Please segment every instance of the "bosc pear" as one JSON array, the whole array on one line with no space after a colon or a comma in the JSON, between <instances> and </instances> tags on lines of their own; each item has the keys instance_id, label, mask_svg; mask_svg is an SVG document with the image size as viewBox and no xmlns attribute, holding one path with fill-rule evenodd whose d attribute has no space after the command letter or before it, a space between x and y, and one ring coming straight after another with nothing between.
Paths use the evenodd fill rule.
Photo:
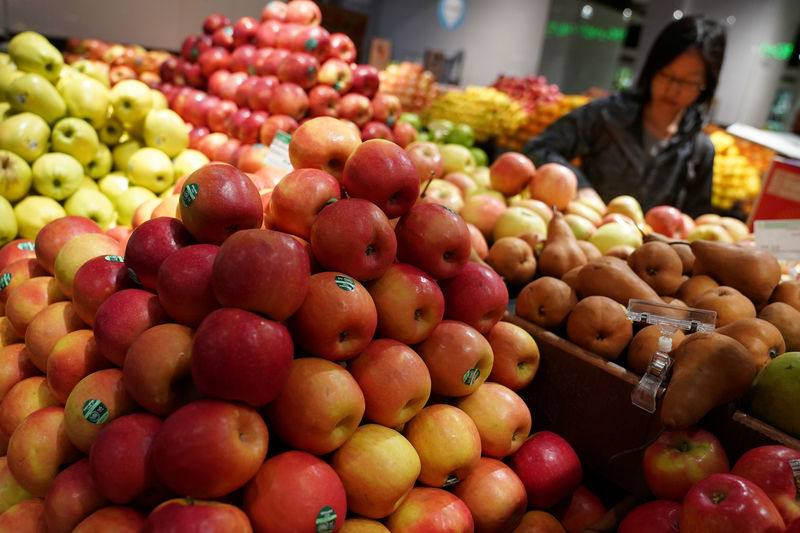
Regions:
<instances>
[{"instance_id":1,"label":"bosc pear","mask_svg":"<svg viewBox=\"0 0 800 533\"><path fill-rule=\"evenodd\" d=\"M546 241L538 259L538 268L540 275L549 276L559 278L566 272L573 268L587 263L586 255L578 244L575 234L566 221L563 214L558 210L554 210L553 215L548 223Z\"/></svg>"}]
</instances>

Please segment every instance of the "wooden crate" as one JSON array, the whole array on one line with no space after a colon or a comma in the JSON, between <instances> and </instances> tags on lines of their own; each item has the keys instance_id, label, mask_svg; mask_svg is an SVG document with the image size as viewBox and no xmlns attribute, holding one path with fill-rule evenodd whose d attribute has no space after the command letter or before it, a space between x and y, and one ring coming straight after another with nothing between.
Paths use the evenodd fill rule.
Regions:
<instances>
[{"instance_id":1,"label":"wooden crate","mask_svg":"<svg viewBox=\"0 0 800 533\"><path fill-rule=\"evenodd\" d=\"M644 447L655 438L661 429L660 416L662 390L658 397L656 413L648 413L632 404L629 396L640 379L638 375L514 314L508 311L504 319L527 330L537 342L541 356L539 370L531 385L520 393L531 408L534 431L547 429L558 433L573 445L589 475L595 475L612 483L622 491L638 499L647 499L648 493L641 465ZM699 424L719 437L732 463L744 452L759 445L782 444L800 450L800 441L738 410L731 404L714 409Z\"/></svg>"}]
</instances>

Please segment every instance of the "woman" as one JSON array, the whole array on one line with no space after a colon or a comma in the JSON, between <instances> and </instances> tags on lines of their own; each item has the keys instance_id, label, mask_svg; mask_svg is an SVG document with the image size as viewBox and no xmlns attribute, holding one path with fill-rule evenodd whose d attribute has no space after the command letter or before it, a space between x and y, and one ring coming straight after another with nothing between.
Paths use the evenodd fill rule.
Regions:
<instances>
[{"instance_id":1,"label":"woman","mask_svg":"<svg viewBox=\"0 0 800 533\"><path fill-rule=\"evenodd\" d=\"M717 22L699 17L687 17L671 23L660 33L650 50L634 90L616 93L607 98L598 99L560 118L538 136L529 140L523 150L538 166L549 161L572 166L579 180L579 186L593 187L606 202L616 196L627 194L638 199L644 211L656 205L667 204L676 206L691 216L710 211L714 148L709 138L702 131L718 81L725 48L725 31ZM580 158L580 169L568 163L575 158Z\"/></svg>"}]
</instances>

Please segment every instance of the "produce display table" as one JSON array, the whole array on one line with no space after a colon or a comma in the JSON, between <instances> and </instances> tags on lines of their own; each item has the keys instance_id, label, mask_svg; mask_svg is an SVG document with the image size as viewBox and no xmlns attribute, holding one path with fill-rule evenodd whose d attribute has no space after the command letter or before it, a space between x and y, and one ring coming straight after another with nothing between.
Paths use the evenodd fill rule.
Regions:
<instances>
[{"instance_id":1,"label":"produce display table","mask_svg":"<svg viewBox=\"0 0 800 533\"><path fill-rule=\"evenodd\" d=\"M511 307L503 319L523 328L533 336L540 350L540 366L532 384L520 393L531 408L533 425L532 431L546 429L559 433L574 447L586 469L617 486L627 494L644 498L648 492L641 464L644 447L655 438L661 428L659 413L663 391L659 394L656 411L650 414L631 403L630 394L640 379L638 375L514 314ZM700 425L715 434L722 443L732 464L745 451L760 445L780 444L800 450L800 441L736 409L733 404L714 409L702 420Z\"/></svg>"}]
</instances>

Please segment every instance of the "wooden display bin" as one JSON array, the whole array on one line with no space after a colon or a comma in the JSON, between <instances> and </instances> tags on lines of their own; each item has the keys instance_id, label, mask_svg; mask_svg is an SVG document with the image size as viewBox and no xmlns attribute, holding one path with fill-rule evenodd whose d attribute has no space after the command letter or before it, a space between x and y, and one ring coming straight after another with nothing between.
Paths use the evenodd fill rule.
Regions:
<instances>
[{"instance_id":1,"label":"wooden display bin","mask_svg":"<svg viewBox=\"0 0 800 533\"><path fill-rule=\"evenodd\" d=\"M531 408L533 431L548 429L557 433L571 443L580 457L587 475L599 476L636 500L648 499L648 491L641 466L645 446L654 439L661 429L660 410L663 388L659 395L656 412L648 413L631 403L631 393L640 380L638 375L516 315L510 309L504 319L525 329L535 338L540 351L540 365L533 383L519 393ZM738 410L732 404L714 409L699 423L720 439L733 465L740 455L753 447L769 444L781 444L800 450L800 441Z\"/></svg>"}]
</instances>

